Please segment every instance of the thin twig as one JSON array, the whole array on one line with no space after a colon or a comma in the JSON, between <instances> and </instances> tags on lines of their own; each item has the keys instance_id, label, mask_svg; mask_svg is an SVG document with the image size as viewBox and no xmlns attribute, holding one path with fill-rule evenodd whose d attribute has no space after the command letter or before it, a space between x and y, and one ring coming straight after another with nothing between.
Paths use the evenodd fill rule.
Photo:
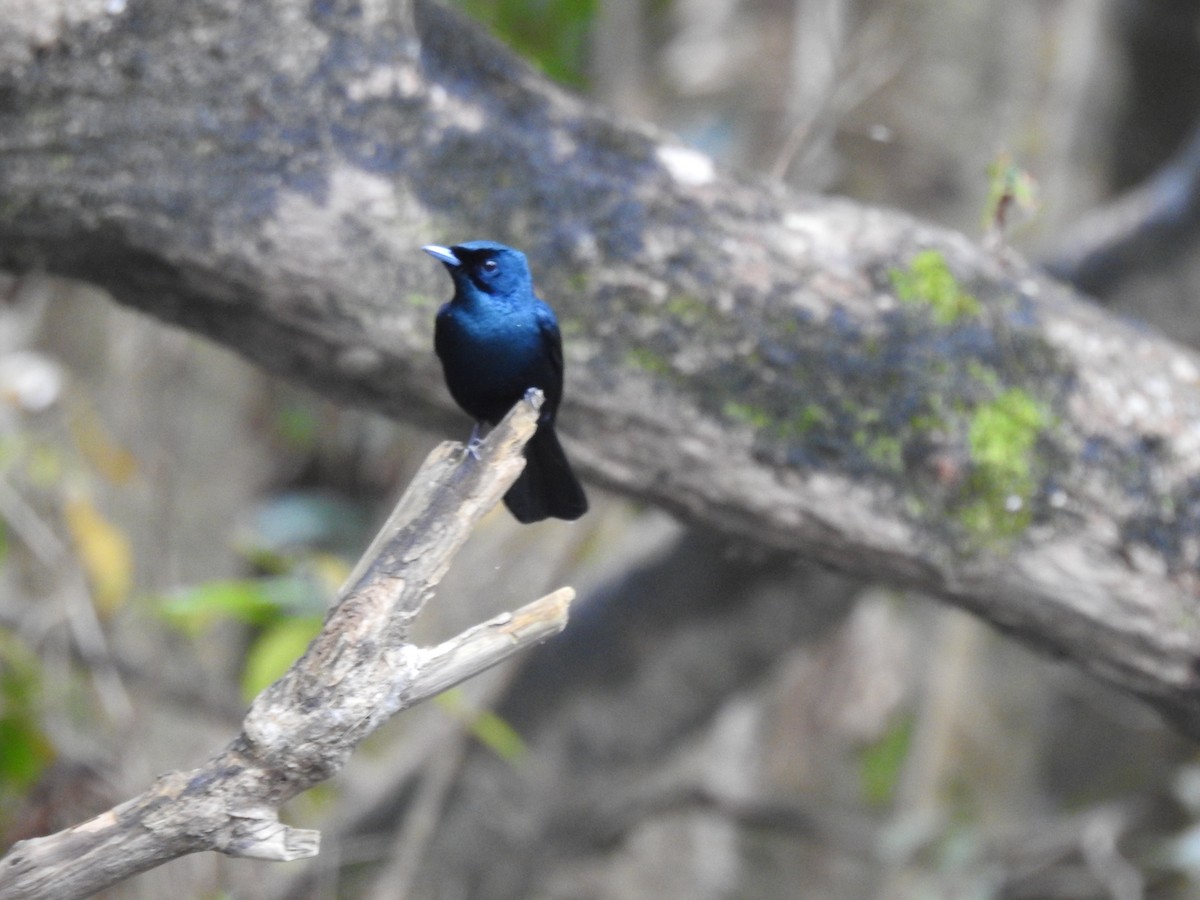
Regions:
<instances>
[{"instance_id":1,"label":"thin twig","mask_svg":"<svg viewBox=\"0 0 1200 900\"><path fill-rule=\"evenodd\" d=\"M38 561L57 581L61 590L63 616L79 651L93 663L89 669L101 704L109 718L119 726L127 724L132 718L133 706L118 669L113 663L113 655L96 612L90 589L76 559L67 545L8 481L0 477L0 514Z\"/></svg>"}]
</instances>

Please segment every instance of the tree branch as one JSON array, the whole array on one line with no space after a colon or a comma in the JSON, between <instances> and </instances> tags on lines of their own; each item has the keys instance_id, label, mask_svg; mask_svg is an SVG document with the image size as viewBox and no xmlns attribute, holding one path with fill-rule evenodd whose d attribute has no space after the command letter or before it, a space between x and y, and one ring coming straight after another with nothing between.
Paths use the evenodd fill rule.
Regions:
<instances>
[{"instance_id":1,"label":"tree branch","mask_svg":"<svg viewBox=\"0 0 1200 900\"><path fill-rule=\"evenodd\" d=\"M1127 279L1147 269L1159 268L1191 247L1200 228L1200 127L1199 123L1180 150L1161 168L1141 184L1083 216L1062 234L1045 262L1048 272L1102 298Z\"/></svg>"},{"instance_id":2,"label":"tree branch","mask_svg":"<svg viewBox=\"0 0 1200 900\"><path fill-rule=\"evenodd\" d=\"M279 807L290 798L337 773L357 744L395 713L443 691L562 630L573 593L568 587L472 628L433 648L419 648L407 643L409 628L474 525L499 499L524 466L523 447L535 429L541 397L534 392L529 403L520 403L481 445L477 462L455 443L445 443L431 453L304 656L254 701L235 740L197 769L165 775L141 795L85 823L51 836L18 842L0 862L0 898L64 898L85 896L181 855L215 849L232 856L287 861L316 855L320 833L286 826L278 818Z\"/></svg>"},{"instance_id":3,"label":"tree branch","mask_svg":"<svg viewBox=\"0 0 1200 900\"><path fill-rule=\"evenodd\" d=\"M589 478L731 534L859 574L936 594L1152 703L1191 734L1200 734L1200 617L1195 616L1200 547L1200 360L1192 351L1101 312L1019 260L902 215L731 178L702 156L644 127L619 123L545 82L472 27L429 0L333 4L131 1L70 24L0 75L0 263L18 270L38 266L103 284L121 301L230 345L270 369L337 397L412 420L443 421L454 412L428 347L445 277L419 255L421 243L491 236L528 250L540 289L561 313L568 383L560 423L572 457ZM12 41L22 41L23 4L0 0Z\"/></svg>"}]
</instances>

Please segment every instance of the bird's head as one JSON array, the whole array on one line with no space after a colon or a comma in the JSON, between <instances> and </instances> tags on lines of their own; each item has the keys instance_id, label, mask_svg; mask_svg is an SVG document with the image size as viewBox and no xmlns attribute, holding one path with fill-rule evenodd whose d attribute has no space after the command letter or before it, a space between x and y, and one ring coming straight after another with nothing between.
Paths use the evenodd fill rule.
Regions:
<instances>
[{"instance_id":1,"label":"bird's head","mask_svg":"<svg viewBox=\"0 0 1200 900\"><path fill-rule=\"evenodd\" d=\"M499 243L488 241L472 241L449 247L428 244L421 249L443 263L453 279L458 292L467 296L485 294L500 297L522 297L532 293L532 279L525 255L520 251Z\"/></svg>"}]
</instances>

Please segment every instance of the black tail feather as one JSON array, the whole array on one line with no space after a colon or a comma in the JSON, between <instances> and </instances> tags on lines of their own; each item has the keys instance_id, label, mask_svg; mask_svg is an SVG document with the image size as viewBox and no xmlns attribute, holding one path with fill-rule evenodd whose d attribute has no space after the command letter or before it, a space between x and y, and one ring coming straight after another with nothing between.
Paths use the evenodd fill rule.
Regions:
<instances>
[{"instance_id":1,"label":"black tail feather","mask_svg":"<svg viewBox=\"0 0 1200 900\"><path fill-rule=\"evenodd\" d=\"M578 519L588 510L588 503L583 490L572 470L551 424L542 424L525 448L526 465L522 473L504 497L505 505L520 523L530 523L553 517L568 520Z\"/></svg>"}]
</instances>

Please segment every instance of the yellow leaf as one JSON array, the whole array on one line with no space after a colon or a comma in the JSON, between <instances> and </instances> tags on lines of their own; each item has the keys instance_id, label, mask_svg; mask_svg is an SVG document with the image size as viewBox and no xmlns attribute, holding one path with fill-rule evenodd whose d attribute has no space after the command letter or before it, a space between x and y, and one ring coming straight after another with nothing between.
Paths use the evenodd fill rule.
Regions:
<instances>
[{"instance_id":1,"label":"yellow leaf","mask_svg":"<svg viewBox=\"0 0 1200 900\"><path fill-rule=\"evenodd\" d=\"M127 483L137 472L137 460L131 452L118 444L111 436L94 411L87 408L78 408L70 421L72 434L78 448L83 456L99 474L110 482L119 485Z\"/></svg>"},{"instance_id":2,"label":"yellow leaf","mask_svg":"<svg viewBox=\"0 0 1200 900\"><path fill-rule=\"evenodd\" d=\"M74 499L67 502L64 513L75 547L92 589L94 601L98 611L105 616L115 613L129 595L132 584L132 553L128 539L122 531L111 523L87 499Z\"/></svg>"},{"instance_id":3,"label":"yellow leaf","mask_svg":"<svg viewBox=\"0 0 1200 900\"><path fill-rule=\"evenodd\" d=\"M345 559L332 553L313 552L307 562L311 565L311 572L330 595L334 595L348 578L351 570L349 565Z\"/></svg>"}]
</instances>

